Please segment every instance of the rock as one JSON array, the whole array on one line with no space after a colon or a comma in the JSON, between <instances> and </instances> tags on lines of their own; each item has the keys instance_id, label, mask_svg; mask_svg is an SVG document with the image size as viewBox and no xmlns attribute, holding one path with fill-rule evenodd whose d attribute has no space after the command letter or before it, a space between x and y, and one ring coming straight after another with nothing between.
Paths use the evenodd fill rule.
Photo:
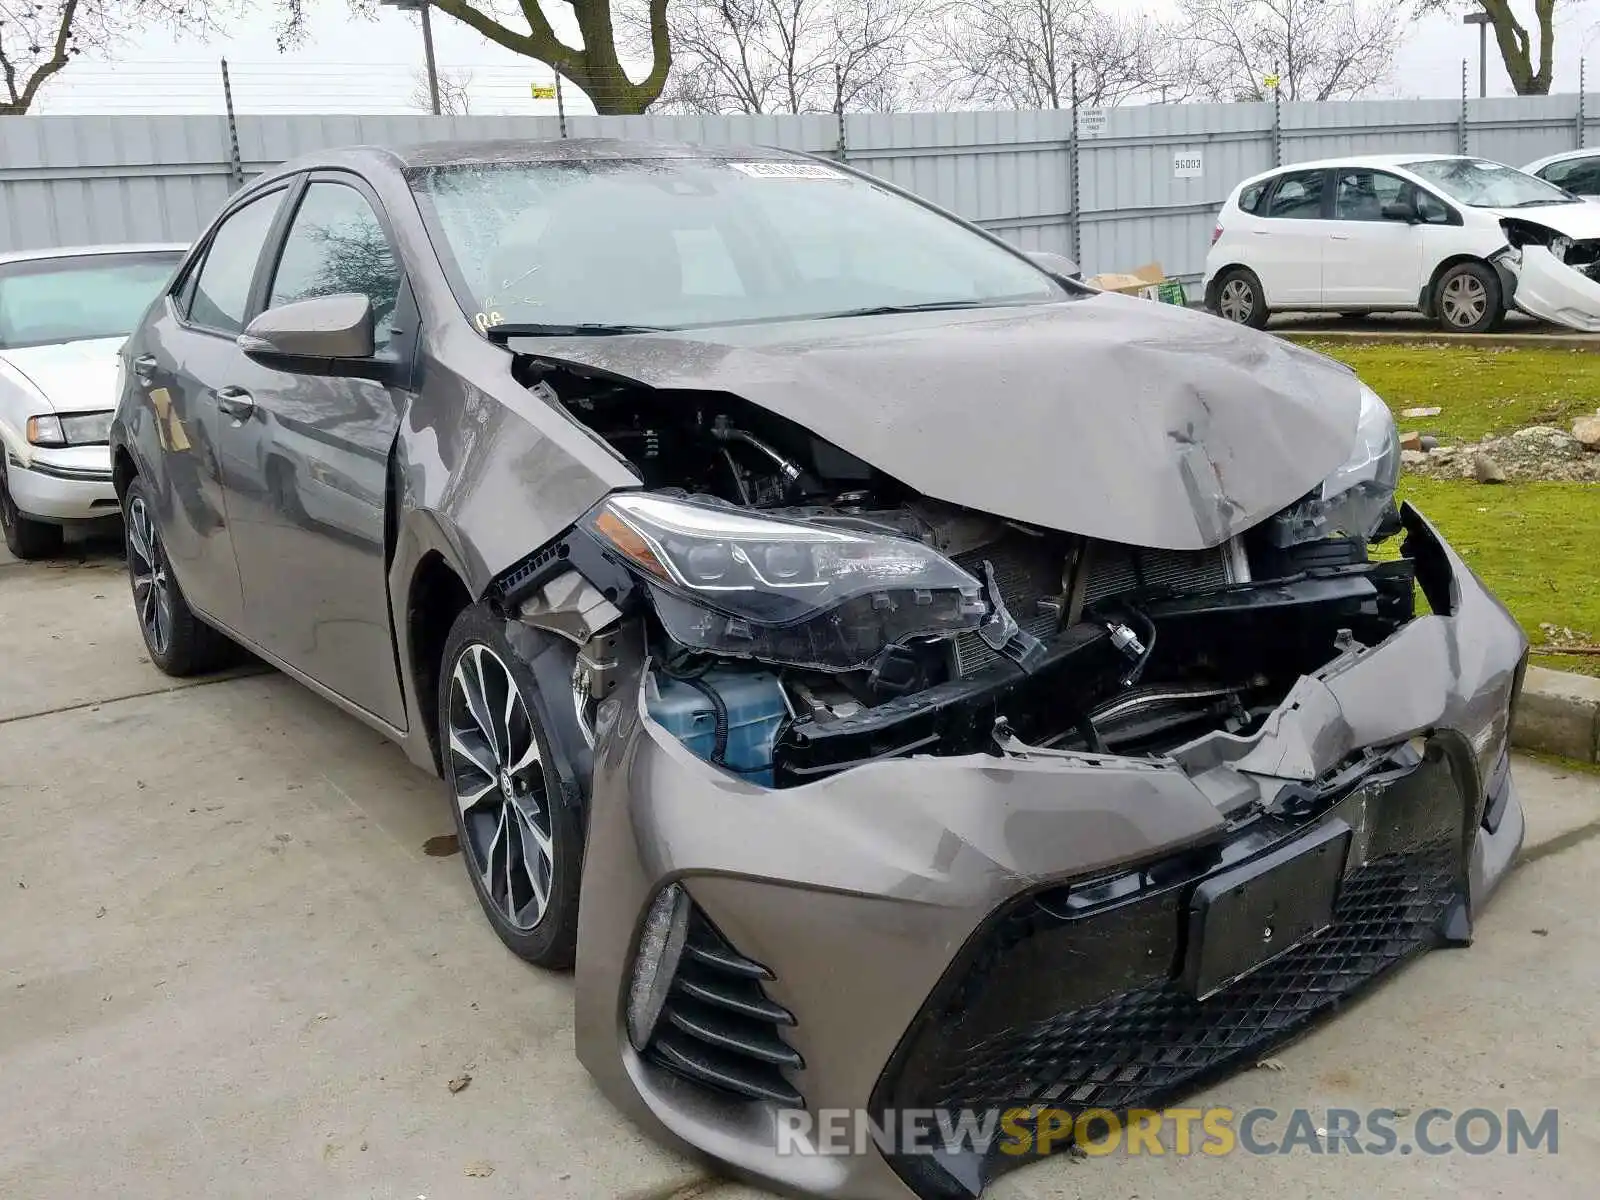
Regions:
<instances>
[{"instance_id":1,"label":"rock","mask_svg":"<svg viewBox=\"0 0 1600 1200\"><path fill-rule=\"evenodd\" d=\"M1574 436L1563 430L1552 426L1534 425L1517 431L1504 440L1512 444L1505 448L1507 453L1515 457L1537 456L1546 459L1577 459L1583 455L1583 447Z\"/></svg>"},{"instance_id":2,"label":"rock","mask_svg":"<svg viewBox=\"0 0 1600 1200\"><path fill-rule=\"evenodd\" d=\"M1600 452L1600 412L1595 415L1580 418L1572 426L1572 437L1586 450L1592 452Z\"/></svg>"},{"instance_id":3,"label":"rock","mask_svg":"<svg viewBox=\"0 0 1600 1200\"><path fill-rule=\"evenodd\" d=\"M1425 452L1420 450L1405 449L1401 450L1401 461L1404 466L1413 467L1427 462L1430 456Z\"/></svg>"},{"instance_id":4,"label":"rock","mask_svg":"<svg viewBox=\"0 0 1600 1200\"><path fill-rule=\"evenodd\" d=\"M1403 450L1421 450L1421 438L1419 432L1411 431L1401 434L1400 439L1400 445Z\"/></svg>"},{"instance_id":5,"label":"rock","mask_svg":"<svg viewBox=\"0 0 1600 1200\"><path fill-rule=\"evenodd\" d=\"M1487 454L1480 452L1473 457L1473 476L1479 483L1490 484L1506 482L1506 475L1504 470L1496 460Z\"/></svg>"},{"instance_id":6,"label":"rock","mask_svg":"<svg viewBox=\"0 0 1600 1200\"><path fill-rule=\"evenodd\" d=\"M1439 440L1436 436L1429 434L1423 434L1420 439L1420 446L1422 450L1430 453L1437 449L1440 445Z\"/></svg>"},{"instance_id":7,"label":"rock","mask_svg":"<svg viewBox=\"0 0 1600 1200\"><path fill-rule=\"evenodd\" d=\"M1429 417L1439 415L1443 410L1439 407L1415 407L1402 410L1401 416L1408 419Z\"/></svg>"}]
</instances>

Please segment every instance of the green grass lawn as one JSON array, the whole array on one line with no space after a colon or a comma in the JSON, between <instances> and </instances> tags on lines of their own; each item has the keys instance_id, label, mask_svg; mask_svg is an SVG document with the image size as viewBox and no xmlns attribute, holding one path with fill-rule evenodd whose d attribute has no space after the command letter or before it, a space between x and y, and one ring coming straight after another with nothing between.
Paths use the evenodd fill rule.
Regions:
<instances>
[{"instance_id":1,"label":"green grass lawn","mask_svg":"<svg viewBox=\"0 0 1600 1200\"><path fill-rule=\"evenodd\" d=\"M1600 644L1600 485L1560 482L1489 485L1404 476L1400 493L1426 515L1510 609L1536 646L1546 639L1539 626L1544 621L1585 633L1590 644ZM1600 408L1600 354L1560 349L1397 345L1350 345L1321 343L1316 348L1352 366L1394 409L1403 429L1424 429L1450 439L1473 440L1537 423L1569 428L1574 418ZM1534 662L1600 676L1600 657L1536 655ZM1404 408L1436 405L1443 410L1437 417L1408 420L1397 415Z\"/></svg>"},{"instance_id":2,"label":"green grass lawn","mask_svg":"<svg viewBox=\"0 0 1600 1200\"><path fill-rule=\"evenodd\" d=\"M1503 434L1535 423L1568 429L1575 418L1600 409L1600 354L1561 348L1466 347L1453 344L1414 345L1313 342L1312 347L1350 365L1390 404L1402 429L1430 432L1448 440L1478 441L1488 434ZM1408 407L1441 407L1439 416L1406 419L1399 414Z\"/></svg>"}]
</instances>

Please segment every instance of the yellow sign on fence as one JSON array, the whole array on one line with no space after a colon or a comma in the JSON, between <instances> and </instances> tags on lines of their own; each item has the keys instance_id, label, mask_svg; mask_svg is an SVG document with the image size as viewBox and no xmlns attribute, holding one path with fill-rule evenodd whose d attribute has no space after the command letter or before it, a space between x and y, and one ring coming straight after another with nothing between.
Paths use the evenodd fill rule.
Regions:
<instances>
[{"instance_id":1,"label":"yellow sign on fence","mask_svg":"<svg viewBox=\"0 0 1600 1200\"><path fill-rule=\"evenodd\" d=\"M556 89L554 85L549 85L531 84L530 87L532 98L536 100L550 100L556 98Z\"/></svg>"}]
</instances>

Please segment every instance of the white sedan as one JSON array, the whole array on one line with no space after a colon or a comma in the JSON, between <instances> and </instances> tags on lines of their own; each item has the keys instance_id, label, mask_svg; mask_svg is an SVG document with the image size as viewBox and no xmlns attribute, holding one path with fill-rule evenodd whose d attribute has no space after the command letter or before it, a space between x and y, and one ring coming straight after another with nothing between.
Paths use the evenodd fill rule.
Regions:
<instances>
[{"instance_id":1,"label":"white sedan","mask_svg":"<svg viewBox=\"0 0 1600 1200\"><path fill-rule=\"evenodd\" d=\"M1509 308L1584 330L1600 330L1600 206L1588 205L1561 188L1503 164L1464 156L1405 154L1354 157L1298 164L1251 177L1235 188L1220 213L1206 265L1204 296L1209 311L1260 328L1273 311L1332 311L1345 314L1419 309L1453 332L1483 332L1495 327Z\"/></svg>"},{"instance_id":2,"label":"white sedan","mask_svg":"<svg viewBox=\"0 0 1600 1200\"><path fill-rule=\"evenodd\" d=\"M42 558L60 550L66 524L118 519L107 438L117 396L118 349L172 274L187 247L180 245L117 245L0 254L0 522L8 549L19 558Z\"/></svg>"}]
</instances>

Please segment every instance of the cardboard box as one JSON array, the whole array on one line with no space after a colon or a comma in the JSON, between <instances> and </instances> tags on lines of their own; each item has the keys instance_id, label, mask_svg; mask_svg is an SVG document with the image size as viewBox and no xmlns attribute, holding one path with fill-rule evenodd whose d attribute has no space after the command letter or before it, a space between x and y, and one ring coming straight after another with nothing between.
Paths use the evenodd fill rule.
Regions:
<instances>
[{"instance_id":1,"label":"cardboard box","mask_svg":"<svg viewBox=\"0 0 1600 1200\"><path fill-rule=\"evenodd\" d=\"M1158 263L1150 263L1127 273L1106 273L1089 278L1086 282L1099 290L1129 295L1182 306L1187 304L1186 293L1181 281L1167 279L1163 267Z\"/></svg>"}]
</instances>

